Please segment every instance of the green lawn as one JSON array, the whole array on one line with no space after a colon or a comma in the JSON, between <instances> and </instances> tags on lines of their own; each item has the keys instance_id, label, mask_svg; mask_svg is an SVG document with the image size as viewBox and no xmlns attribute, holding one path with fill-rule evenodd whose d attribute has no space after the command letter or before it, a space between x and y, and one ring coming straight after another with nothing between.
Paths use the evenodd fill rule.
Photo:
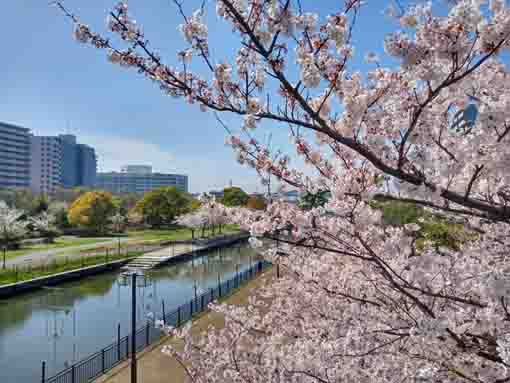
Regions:
<instances>
[{"instance_id":1,"label":"green lawn","mask_svg":"<svg viewBox=\"0 0 510 383\"><path fill-rule=\"evenodd\" d=\"M167 229L160 229L136 230L128 231L127 235L121 243L121 252L125 251L126 247L132 249L144 245L156 244L162 241L170 241L191 239L192 235L190 230L185 228L171 228ZM117 242L113 242L94 248L94 251L106 252L107 250L116 252L118 246ZM227 225L222 228L222 233L219 235L216 229L215 236L230 233L238 232L240 228L236 225ZM76 253L89 253L92 249L82 249ZM212 237L212 230L206 230L205 233L206 237ZM195 233L195 238L201 238L201 231ZM129 243L124 240L129 238Z\"/></svg>"},{"instance_id":2,"label":"green lawn","mask_svg":"<svg viewBox=\"0 0 510 383\"><path fill-rule=\"evenodd\" d=\"M475 233L471 232L461 224L451 222L447 219L439 214L434 214L426 210L421 206L409 203L393 201L372 201L372 207L382 210L383 215L382 220L385 225L394 226L403 226L407 224L414 223L418 224L420 228L416 235L416 240L415 247L418 252L422 251L427 241L439 247L445 247L456 250L464 243L468 241L474 240L479 236Z\"/></svg>"},{"instance_id":3,"label":"green lawn","mask_svg":"<svg viewBox=\"0 0 510 383\"><path fill-rule=\"evenodd\" d=\"M180 240L191 239L192 235L191 230L184 228L176 228L172 229L154 229L146 230L128 231L128 237L135 238L148 241L165 240ZM225 225L222 229L222 234L231 233L237 231L239 231L239 227L236 225ZM212 236L212 230L206 228L205 233L206 237L208 236ZM195 238L199 238L202 234L201 230L199 231L195 231ZM216 228L215 235L218 235L218 232Z\"/></svg>"},{"instance_id":4,"label":"green lawn","mask_svg":"<svg viewBox=\"0 0 510 383\"><path fill-rule=\"evenodd\" d=\"M15 250L10 250L6 252L6 258L8 259L13 258L33 252L49 250L76 246L93 244L107 241L110 239L102 238L56 238L54 243L50 244L28 244L24 245L21 249Z\"/></svg>"}]
</instances>

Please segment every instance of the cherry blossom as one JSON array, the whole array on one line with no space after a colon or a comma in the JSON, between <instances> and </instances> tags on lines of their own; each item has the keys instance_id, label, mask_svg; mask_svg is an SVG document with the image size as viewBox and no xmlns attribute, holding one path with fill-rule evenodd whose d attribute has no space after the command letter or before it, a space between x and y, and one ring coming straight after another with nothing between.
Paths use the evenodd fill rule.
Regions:
<instances>
[{"instance_id":1,"label":"cherry blossom","mask_svg":"<svg viewBox=\"0 0 510 383\"><path fill-rule=\"evenodd\" d=\"M208 222L233 222L251 233L250 244L281 269L280 277L258 289L245 307L213 303L210 308L225 315L225 327L192 339L189 326L171 331L185 340L184 350L165 350L182 362L192 382L270 382L503 382L510 379L509 342L510 325L508 251L510 244L510 76L506 59L510 45L510 10L504 0L451 0L437 15L429 1L401 9L393 6L380 21L395 25L394 31L381 39L385 53L360 52L371 65L365 74L355 67L357 23L364 23L362 1L346 0L332 16L309 13L297 1L249 0L216 0L216 13L240 39L231 63L221 57L209 57L205 6L188 17L177 3L182 19L183 48L176 63L170 65L152 49L122 2L110 15L109 30L121 40L117 46L85 25L60 5L75 25L74 36L78 41L104 50L110 63L136 70L169 95L214 112L228 132L226 144L231 147L238 162L257 172L264 186L272 186L271 180L311 194L326 190L332 195L324 206L303 210L294 205L275 200L263 211L224 207L212 200L204 207ZM438 246L429 239L417 247L417 234L426 221L401 227L387 226L372 201L376 194L384 194L386 199L420 204L430 214L463 226L469 234L455 249ZM292 153L283 153L255 136L266 128L289 128ZM474 120L457 130L453 120L475 101L478 112ZM223 113L240 116L240 135L220 119ZM295 167L291 156L300 158L310 171ZM196 67L199 58L206 64L207 72Z\"/></svg>"}]
</instances>

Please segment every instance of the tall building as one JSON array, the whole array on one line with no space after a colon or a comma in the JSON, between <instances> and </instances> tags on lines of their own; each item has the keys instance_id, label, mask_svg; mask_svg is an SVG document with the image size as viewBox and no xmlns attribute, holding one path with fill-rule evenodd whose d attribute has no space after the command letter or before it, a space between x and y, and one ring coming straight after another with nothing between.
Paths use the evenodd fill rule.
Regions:
<instances>
[{"instance_id":1,"label":"tall building","mask_svg":"<svg viewBox=\"0 0 510 383\"><path fill-rule=\"evenodd\" d=\"M92 188L95 184L97 169L97 160L95 150L90 146L82 144L78 144L74 135L59 135L62 145L64 156L64 160L62 166L62 187L67 188L73 188L79 186L88 187Z\"/></svg>"},{"instance_id":2,"label":"tall building","mask_svg":"<svg viewBox=\"0 0 510 383\"><path fill-rule=\"evenodd\" d=\"M61 142L58 137L48 136L32 136L31 141L31 149L32 159L31 164L30 185L33 192L38 193L52 194L56 189L62 185L62 151Z\"/></svg>"},{"instance_id":3,"label":"tall building","mask_svg":"<svg viewBox=\"0 0 510 383\"><path fill-rule=\"evenodd\" d=\"M28 188L30 185L30 163L31 159L30 146L30 138L29 129L5 123L0 123L0 188Z\"/></svg>"},{"instance_id":4,"label":"tall building","mask_svg":"<svg viewBox=\"0 0 510 383\"><path fill-rule=\"evenodd\" d=\"M78 154L78 160L77 164L78 172L78 181L76 186L82 186L91 188L95 186L97 174L97 158L95 152L93 148L87 145L81 144L77 144Z\"/></svg>"},{"instance_id":5,"label":"tall building","mask_svg":"<svg viewBox=\"0 0 510 383\"><path fill-rule=\"evenodd\" d=\"M32 136L31 189L37 193L45 193L52 194L58 188L73 188L79 186L90 187L94 187L97 170L97 162L94 149L86 145L78 144L74 135L60 135L58 136Z\"/></svg>"},{"instance_id":6,"label":"tall building","mask_svg":"<svg viewBox=\"0 0 510 383\"><path fill-rule=\"evenodd\" d=\"M114 193L144 193L160 187L170 186L174 186L181 191L188 192L188 176L175 174L153 173L151 166L134 165L136 166L126 166L122 168L122 172L117 172L97 173L96 188Z\"/></svg>"},{"instance_id":7,"label":"tall building","mask_svg":"<svg viewBox=\"0 0 510 383\"><path fill-rule=\"evenodd\" d=\"M76 137L73 135L59 135L60 141L61 139L63 157L65 160L62 164L62 188L72 188L79 184L78 162L79 160L79 151L75 149L77 145L76 141Z\"/></svg>"}]
</instances>

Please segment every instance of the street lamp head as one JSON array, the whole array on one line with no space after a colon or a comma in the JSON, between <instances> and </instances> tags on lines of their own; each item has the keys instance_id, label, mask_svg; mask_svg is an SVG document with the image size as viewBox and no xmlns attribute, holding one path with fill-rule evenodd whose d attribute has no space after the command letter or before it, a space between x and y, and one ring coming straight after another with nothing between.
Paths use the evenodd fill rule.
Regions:
<instances>
[{"instance_id":1,"label":"street lamp head","mask_svg":"<svg viewBox=\"0 0 510 383\"><path fill-rule=\"evenodd\" d=\"M141 270L137 269L128 270L121 273L118 279L118 283L123 286L129 286L132 282L133 278L136 282L136 287L146 287L151 285L151 280L149 275Z\"/></svg>"}]
</instances>

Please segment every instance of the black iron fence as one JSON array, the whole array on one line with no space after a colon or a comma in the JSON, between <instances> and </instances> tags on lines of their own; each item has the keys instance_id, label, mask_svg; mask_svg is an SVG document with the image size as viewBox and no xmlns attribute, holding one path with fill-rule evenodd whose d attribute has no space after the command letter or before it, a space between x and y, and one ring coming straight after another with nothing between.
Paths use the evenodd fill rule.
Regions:
<instances>
[{"instance_id":1,"label":"black iron fence","mask_svg":"<svg viewBox=\"0 0 510 383\"><path fill-rule=\"evenodd\" d=\"M107 372L130 357L131 353L130 346L133 334L120 338L120 329L117 336L117 341L51 377L46 377L46 369L45 362L42 363L42 383L87 383ZM218 283L216 287L210 289L169 313L161 313L160 317L166 325L178 327L190 320L193 316L206 310L209 303L228 294L267 268L271 263L260 261L248 269L238 273L232 278L226 281ZM154 323L149 322L135 332L136 353L162 338L164 332L156 327Z\"/></svg>"}]
</instances>

